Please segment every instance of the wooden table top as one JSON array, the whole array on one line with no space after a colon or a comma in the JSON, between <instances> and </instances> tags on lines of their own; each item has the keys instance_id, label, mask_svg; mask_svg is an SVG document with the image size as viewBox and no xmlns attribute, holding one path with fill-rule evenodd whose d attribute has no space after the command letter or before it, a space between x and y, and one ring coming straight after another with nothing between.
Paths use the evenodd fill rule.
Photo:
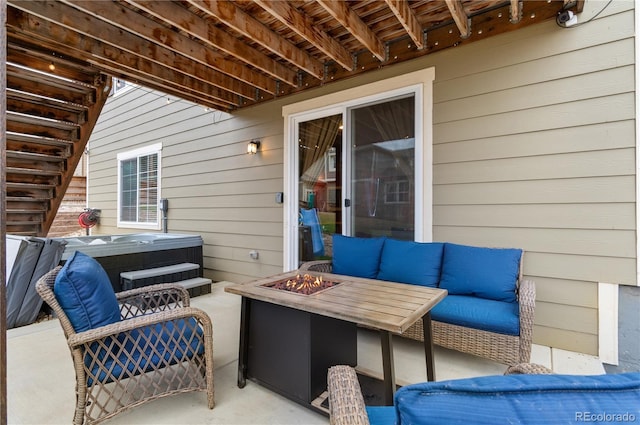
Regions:
<instances>
[{"instance_id":1,"label":"wooden table top","mask_svg":"<svg viewBox=\"0 0 640 425\"><path fill-rule=\"evenodd\" d=\"M399 334L405 331L431 309L447 295L447 290L416 285L347 276L328 273L305 272L313 276L322 276L325 281L341 282L339 284L310 295L304 295L265 286L279 281L294 278L299 272L293 271L241 284L227 286L224 291L248 298L272 303L343 320Z\"/></svg>"}]
</instances>

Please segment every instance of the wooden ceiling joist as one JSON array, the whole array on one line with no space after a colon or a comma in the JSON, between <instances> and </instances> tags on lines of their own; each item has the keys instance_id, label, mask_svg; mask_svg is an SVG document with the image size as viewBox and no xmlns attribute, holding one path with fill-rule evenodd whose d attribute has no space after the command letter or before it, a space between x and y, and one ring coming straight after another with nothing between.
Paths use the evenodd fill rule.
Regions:
<instances>
[{"instance_id":1,"label":"wooden ceiling joist","mask_svg":"<svg viewBox=\"0 0 640 425\"><path fill-rule=\"evenodd\" d=\"M118 37L121 41L116 45L128 49L127 43L141 46L145 45L164 46L166 51L172 51L193 61L222 72L263 90L267 88L272 81L264 75L225 58L221 53L214 49L209 49L193 40L172 31L168 28L159 27L155 21L138 14L121 5L114 5L110 2L90 1L62 1L72 7L64 9L61 4L59 13L63 13L66 21L70 21L69 28L92 37L102 42L113 38L112 30L119 28L128 32ZM30 12L37 10L46 20L50 15L49 7L44 7L51 2L43 2L29 1L28 4L37 3L42 7L30 7ZM158 56L156 60L166 65L166 59ZM154 59L153 53L149 58Z\"/></svg>"},{"instance_id":2,"label":"wooden ceiling joist","mask_svg":"<svg viewBox=\"0 0 640 425\"><path fill-rule=\"evenodd\" d=\"M323 79L323 64L319 61L270 29L238 7L232 2L225 0L186 0L200 10L214 17L234 30L296 66L318 79Z\"/></svg>"},{"instance_id":3,"label":"wooden ceiling joist","mask_svg":"<svg viewBox=\"0 0 640 425\"><path fill-rule=\"evenodd\" d=\"M222 51L240 60L277 79L293 86L297 85L297 73L290 68L270 58L266 55L224 32L216 27L210 22L202 19L195 14L169 1L163 1L127 0L128 3L164 21L197 38L206 45Z\"/></svg>"},{"instance_id":4,"label":"wooden ceiling joist","mask_svg":"<svg viewBox=\"0 0 640 425\"><path fill-rule=\"evenodd\" d=\"M464 7L461 0L445 0L446 4L457 27L460 33L461 38L464 39L468 38L471 34L471 25L470 20L464 9Z\"/></svg>"},{"instance_id":5,"label":"wooden ceiling joist","mask_svg":"<svg viewBox=\"0 0 640 425\"><path fill-rule=\"evenodd\" d=\"M257 4L310 43L315 46L341 66L346 70L352 70L354 65L354 60L351 54L337 41L313 24L312 20L300 11L287 2L279 0L254 0Z\"/></svg>"},{"instance_id":6,"label":"wooden ceiling joist","mask_svg":"<svg viewBox=\"0 0 640 425\"><path fill-rule=\"evenodd\" d=\"M320 5L351 34L371 52L376 58L382 62L387 60L384 45L374 32L360 18L349 6L347 2L327 0L317 0L317 3Z\"/></svg>"},{"instance_id":7,"label":"wooden ceiling joist","mask_svg":"<svg viewBox=\"0 0 640 425\"><path fill-rule=\"evenodd\" d=\"M255 97L255 86L275 94L276 86L274 81L264 76L248 70L242 72L244 68L237 63L231 71L237 71L239 79L226 75L215 69L178 54L168 48L156 45L136 36L114 28L103 22L97 21L91 16L62 4L63 15L59 9L55 9L64 26L52 22L53 16L32 15L30 9L37 9L41 12L47 12L47 6L41 2L19 2L19 6L28 9L17 11L11 7L8 8L8 22L9 30L15 27L15 31L24 34L30 32L32 36L53 40L56 44L56 49L65 51L65 46L83 46L69 51L69 55L82 56L87 60L111 62L119 63L135 62L142 63L150 61L159 65L156 69L166 68L192 75L199 75L204 82L209 81L219 83L226 80L237 88L240 77L257 78L246 86L245 95ZM111 41L107 43L90 35L92 30L98 33L97 37L105 37ZM127 56L117 54L122 52L127 52ZM78 26L82 27L80 32L76 31ZM67 18L70 14L74 19Z\"/></svg>"},{"instance_id":8,"label":"wooden ceiling joist","mask_svg":"<svg viewBox=\"0 0 640 425\"><path fill-rule=\"evenodd\" d=\"M24 37L30 39L37 39L43 46L70 56L79 57L90 63L107 68L127 70L136 77L128 79L133 82L148 75L167 83L170 87L180 87L180 93L206 91L203 87L191 87L194 83L193 77L210 86L227 89L231 92L249 98L254 98L256 93L255 88L201 64L190 61L166 49L162 53L170 62L169 66L165 66L157 61L151 61L144 56L145 53L157 52L163 48L152 49L151 45L140 49L140 54L136 54L82 35L76 32L39 17L29 15L22 11L8 7L8 25L9 35L13 37ZM181 86L175 82L183 82L187 86ZM269 88L275 92L275 83ZM226 99L219 103L225 104Z\"/></svg>"},{"instance_id":9,"label":"wooden ceiling joist","mask_svg":"<svg viewBox=\"0 0 640 425\"><path fill-rule=\"evenodd\" d=\"M386 2L406 31L418 49L424 49L424 33L421 25L409 5L407 1L401 0L386 0Z\"/></svg>"}]
</instances>

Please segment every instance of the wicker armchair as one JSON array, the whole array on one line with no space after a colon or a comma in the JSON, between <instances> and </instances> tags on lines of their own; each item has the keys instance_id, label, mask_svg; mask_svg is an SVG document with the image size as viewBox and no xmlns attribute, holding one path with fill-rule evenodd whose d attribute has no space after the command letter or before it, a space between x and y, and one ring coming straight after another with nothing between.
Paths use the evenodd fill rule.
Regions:
<instances>
[{"instance_id":1,"label":"wicker armchair","mask_svg":"<svg viewBox=\"0 0 640 425\"><path fill-rule=\"evenodd\" d=\"M355 369L349 366L341 365L330 367L327 376L329 401L330 421L330 425L367 425L370 423L363 396ZM510 366L504 375L517 374L552 374L551 370L541 365L528 363ZM463 421L471 423L473 421Z\"/></svg>"},{"instance_id":2,"label":"wicker armchair","mask_svg":"<svg viewBox=\"0 0 640 425\"><path fill-rule=\"evenodd\" d=\"M520 271L517 289L517 298L519 305L520 335L516 336L496 333L440 322L432 319L432 332L434 344L450 349L479 356L490 360L509 365L529 362L531 353L535 304L535 285L532 280L522 280L522 261L520 261ZM332 273L332 267L331 260L320 260L303 263L299 270L325 273ZM419 320L401 336L421 341L423 341L423 322Z\"/></svg>"},{"instance_id":3,"label":"wicker armchair","mask_svg":"<svg viewBox=\"0 0 640 425\"><path fill-rule=\"evenodd\" d=\"M38 293L53 310L63 328L71 354L76 375L76 405L73 424L98 423L145 402L173 394L192 391L206 391L209 408L214 408L212 323L208 315L199 309L191 307L188 292L177 284L161 284L139 288L116 294L122 321L77 333L54 295L54 282L62 267L57 267L40 278L36 287Z\"/></svg>"}]
</instances>

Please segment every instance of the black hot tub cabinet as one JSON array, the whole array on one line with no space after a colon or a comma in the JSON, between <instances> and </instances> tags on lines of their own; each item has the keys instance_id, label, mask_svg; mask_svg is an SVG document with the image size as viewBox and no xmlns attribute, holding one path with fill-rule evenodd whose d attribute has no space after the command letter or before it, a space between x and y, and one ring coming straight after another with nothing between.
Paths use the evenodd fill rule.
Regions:
<instances>
[{"instance_id":1,"label":"black hot tub cabinet","mask_svg":"<svg viewBox=\"0 0 640 425\"><path fill-rule=\"evenodd\" d=\"M80 251L94 258L103 266L109 277L115 292L119 292L123 290L120 273L169 266L184 263L194 263L200 266L194 277L203 277L203 239L198 235L163 233L138 233L136 234L105 235L64 238L66 245L60 264L64 263L76 251ZM189 289L192 296L210 292L210 286ZM159 276L156 282L145 282L145 284L160 283L164 281Z\"/></svg>"}]
</instances>

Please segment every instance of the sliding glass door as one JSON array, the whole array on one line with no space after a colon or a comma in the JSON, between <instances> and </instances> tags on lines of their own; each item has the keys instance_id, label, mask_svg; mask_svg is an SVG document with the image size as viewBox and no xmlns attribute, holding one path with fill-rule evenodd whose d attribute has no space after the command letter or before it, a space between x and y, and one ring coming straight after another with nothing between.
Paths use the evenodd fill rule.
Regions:
<instances>
[{"instance_id":1,"label":"sliding glass door","mask_svg":"<svg viewBox=\"0 0 640 425\"><path fill-rule=\"evenodd\" d=\"M331 257L331 234L342 233L342 150L343 140L342 136L343 124L342 113L298 123L298 140L298 198L299 224L298 228L299 262Z\"/></svg>"},{"instance_id":2,"label":"sliding glass door","mask_svg":"<svg viewBox=\"0 0 640 425\"><path fill-rule=\"evenodd\" d=\"M347 171L348 181L345 187L345 225L343 233L353 236L366 237L389 236L397 239L414 240L415 224L415 104L414 95L374 103L348 109Z\"/></svg>"}]
</instances>

